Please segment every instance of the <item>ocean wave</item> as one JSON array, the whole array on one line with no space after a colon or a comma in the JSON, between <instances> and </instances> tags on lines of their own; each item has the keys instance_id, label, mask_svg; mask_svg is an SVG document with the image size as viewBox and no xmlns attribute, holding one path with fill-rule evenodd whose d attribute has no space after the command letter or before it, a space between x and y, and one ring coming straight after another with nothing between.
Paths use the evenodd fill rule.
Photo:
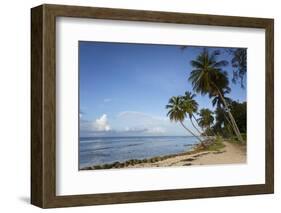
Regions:
<instances>
[{"instance_id":1,"label":"ocean wave","mask_svg":"<svg viewBox=\"0 0 281 213\"><path fill-rule=\"evenodd\" d=\"M114 161L122 161L132 159L141 159L156 156L166 155L171 154L178 153L189 150L197 143L196 139L191 137L130 137L121 137L119 138L87 138L88 141L92 141L92 143L80 143L80 147L79 158L80 164L87 165L85 164L91 165L104 163L108 163ZM97 142L93 142L94 140Z\"/></svg>"}]
</instances>

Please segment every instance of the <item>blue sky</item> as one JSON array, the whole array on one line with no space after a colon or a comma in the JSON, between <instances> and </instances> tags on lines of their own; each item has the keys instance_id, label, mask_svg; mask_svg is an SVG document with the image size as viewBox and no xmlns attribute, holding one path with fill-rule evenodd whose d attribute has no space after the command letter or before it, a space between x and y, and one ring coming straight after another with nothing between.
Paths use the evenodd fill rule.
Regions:
<instances>
[{"instance_id":1,"label":"blue sky","mask_svg":"<svg viewBox=\"0 0 281 213\"><path fill-rule=\"evenodd\" d=\"M180 46L169 45L135 44L115 43L95 42L79 41L79 55L80 119L80 136L144 136L175 135L190 135L179 124L170 122L166 115L167 111L165 107L170 97L179 95L183 95L185 91L192 91L191 85L188 81L189 74L192 69L189 62L197 56L202 51L202 47L191 47L181 50ZM231 87L232 91L229 95L232 99L242 101L246 100L246 90L241 88L239 84L235 85L231 83ZM210 99L206 96L197 95L196 98L200 108L208 108L213 109ZM229 54L225 53L220 56L221 59L231 60ZM225 69L229 74L230 80L232 76L232 68L230 65ZM193 129L187 120L185 125Z\"/></svg>"}]
</instances>

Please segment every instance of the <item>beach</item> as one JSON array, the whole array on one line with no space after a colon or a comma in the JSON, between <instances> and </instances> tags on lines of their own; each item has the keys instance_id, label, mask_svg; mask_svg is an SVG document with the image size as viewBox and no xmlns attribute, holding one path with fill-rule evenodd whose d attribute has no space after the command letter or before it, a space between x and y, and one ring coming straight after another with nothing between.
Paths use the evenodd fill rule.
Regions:
<instances>
[{"instance_id":1,"label":"beach","mask_svg":"<svg viewBox=\"0 0 281 213\"><path fill-rule=\"evenodd\" d=\"M137 168L160 167L186 166L207 165L232 164L239 164L246 163L246 145L242 145L232 142L222 141L222 148L213 150L202 150L196 149L189 151L181 153L170 155L155 157L148 159L139 160L135 159L129 160L125 162L117 162L110 164L101 165L97 165L92 167L86 167L81 170L99 169L120 168Z\"/></svg>"},{"instance_id":2,"label":"beach","mask_svg":"<svg viewBox=\"0 0 281 213\"><path fill-rule=\"evenodd\" d=\"M196 153L192 154L188 153L183 155L175 156L158 162L152 163L143 163L130 166L127 167L131 168L154 167L181 166L204 165L227 164L237 164L246 163L246 147L244 146L228 142L224 142L222 143L226 146L225 147L218 151L203 151Z\"/></svg>"},{"instance_id":3,"label":"beach","mask_svg":"<svg viewBox=\"0 0 281 213\"><path fill-rule=\"evenodd\" d=\"M82 41L79 45L80 62L79 67L80 82L79 99L79 125L78 170L163 167L209 165L246 163L246 146L247 130L247 48L229 47L193 46L142 44L138 44L106 42ZM100 82L106 82L110 87Z\"/></svg>"}]
</instances>

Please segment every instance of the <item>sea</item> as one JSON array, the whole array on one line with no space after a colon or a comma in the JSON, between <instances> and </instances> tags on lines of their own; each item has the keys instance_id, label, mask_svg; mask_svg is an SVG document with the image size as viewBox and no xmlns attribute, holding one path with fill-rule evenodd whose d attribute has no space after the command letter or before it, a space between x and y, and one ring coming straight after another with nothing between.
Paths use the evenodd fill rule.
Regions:
<instances>
[{"instance_id":1,"label":"sea","mask_svg":"<svg viewBox=\"0 0 281 213\"><path fill-rule=\"evenodd\" d=\"M175 154L187 151L193 148L198 142L195 137L189 136L154 136L152 137L144 136L142 137L81 137L79 145L79 167L82 168L87 166L91 166L112 163L117 161L122 162L132 159L144 159L158 156L162 156L166 155Z\"/></svg>"}]
</instances>

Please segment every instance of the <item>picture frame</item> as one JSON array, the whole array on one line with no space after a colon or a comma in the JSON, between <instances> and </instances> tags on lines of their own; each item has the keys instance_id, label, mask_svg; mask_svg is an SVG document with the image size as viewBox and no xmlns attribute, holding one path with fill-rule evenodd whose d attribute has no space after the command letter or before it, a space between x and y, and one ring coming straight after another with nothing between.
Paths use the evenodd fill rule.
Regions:
<instances>
[{"instance_id":1,"label":"picture frame","mask_svg":"<svg viewBox=\"0 0 281 213\"><path fill-rule=\"evenodd\" d=\"M31 203L36 206L43 208L48 208L125 203L144 202L187 199L233 196L243 195L266 194L274 192L274 19L226 16L148 11L104 8L58 5L45 4L31 9ZM265 83L266 89L265 94L265 151L265 184L255 184L228 186L204 187L160 190L137 191L70 195L57 196L56 191L56 136L57 132L56 125L56 117L57 115L56 106L56 22L57 17L65 17L95 19L126 21L136 22L135 21L158 23L163 23L215 26L265 29Z\"/></svg>"}]
</instances>

